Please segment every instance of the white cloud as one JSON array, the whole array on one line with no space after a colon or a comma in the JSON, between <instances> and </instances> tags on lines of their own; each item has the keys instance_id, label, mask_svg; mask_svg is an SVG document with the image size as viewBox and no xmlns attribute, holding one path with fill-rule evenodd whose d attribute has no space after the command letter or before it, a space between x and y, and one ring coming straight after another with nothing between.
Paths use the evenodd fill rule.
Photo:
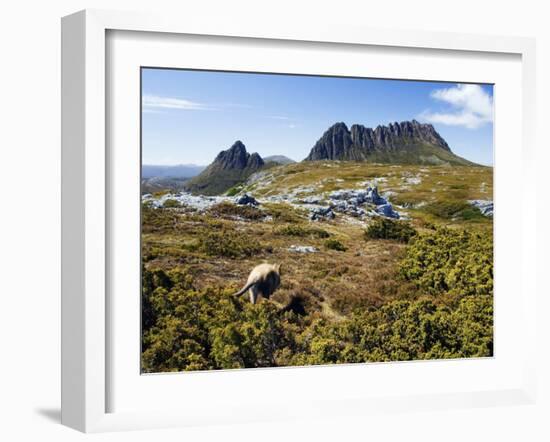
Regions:
<instances>
[{"instance_id":1,"label":"white cloud","mask_svg":"<svg viewBox=\"0 0 550 442\"><path fill-rule=\"evenodd\" d=\"M470 129L475 129L493 121L493 99L483 88L478 85L466 84L459 84L454 87L434 90L429 96L435 100L449 104L452 108L446 112L436 112L426 111L419 115L419 119L432 123L439 123L447 125L463 126Z\"/></svg>"},{"instance_id":2,"label":"white cloud","mask_svg":"<svg viewBox=\"0 0 550 442\"><path fill-rule=\"evenodd\" d=\"M286 116L276 115L272 115L274 116L268 116L266 117L270 119L281 120L290 120L290 118Z\"/></svg>"},{"instance_id":3,"label":"white cloud","mask_svg":"<svg viewBox=\"0 0 550 442\"><path fill-rule=\"evenodd\" d=\"M264 118L280 121L281 123L279 124L285 124L285 127L292 129L298 127L294 119L287 116L281 115L268 115Z\"/></svg>"},{"instance_id":4,"label":"white cloud","mask_svg":"<svg viewBox=\"0 0 550 442\"><path fill-rule=\"evenodd\" d=\"M144 95L142 98L143 109L167 109L190 110L213 110L215 109L204 104L184 99L168 97L164 97L152 95Z\"/></svg>"},{"instance_id":5,"label":"white cloud","mask_svg":"<svg viewBox=\"0 0 550 442\"><path fill-rule=\"evenodd\" d=\"M156 109L150 108L145 108L144 106L143 113L158 114L164 113L161 111Z\"/></svg>"}]
</instances>

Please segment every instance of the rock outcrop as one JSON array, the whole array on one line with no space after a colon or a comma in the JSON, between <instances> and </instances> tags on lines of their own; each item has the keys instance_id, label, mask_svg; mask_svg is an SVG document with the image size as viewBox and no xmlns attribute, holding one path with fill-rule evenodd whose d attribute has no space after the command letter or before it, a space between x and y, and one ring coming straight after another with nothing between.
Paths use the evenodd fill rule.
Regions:
<instances>
[{"instance_id":1,"label":"rock outcrop","mask_svg":"<svg viewBox=\"0 0 550 442\"><path fill-rule=\"evenodd\" d=\"M487 217L493 217L494 205L492 200L469 200L469 203L480 210L481 214Z\"/></svg>"},{"instance_id":2,"label":"rock outcrop","mask_svg":"<svg viewBox=\"0 0 550 442\"><path fill-rule=\"evenodd\" d=\"M306 254L310 253L314 253L318 252L318 249L312 246L292 245L288 248L289 251L299 253L306 253Z\"/></svg>"},{"instance_id":3,"label":"rock outcrop","mask_svg":"<svg viewBox=\"0 0 550 442\"><path fill-rule=\"evenodd\" d=\"M387 163L426 164L473 164L468 161L453 154L448 144L434 128L431 124L422 124L415 120L398 123L392 123L387 126L379 126L374 129L357 124L352 125L350 130L343 122L336 123L326 131L313 147L305 160L309 161L330 160L367 161Z\"/></svg>"},{"instance_id":4,"label":"rock outcrop","mask_svg":"<svg viewBox=\"0 0 550 442\"><path fill-rule=\"evenodd\" d=\"M235 204L239 205L258 206L259 202L253 197L245 193L244 195L238 196L235 200Z\"/></svg>"},{"instance_id":5,"label":"rock outcrop","mask_svg":"<svg viewBox=\"0 0 550 442\"><path fill-rule=\"evenodd\" d=\"M399 219L399 214L393 208L392 204L380 195L376 186L367 186L367 189L356 189L335 191L329 194L330 206L334 211L361 218L367 215L381 215L387 217ZM370 207L372 207L372 211L368 212Z\"/></svg>"},{"instance_id":6,"label":"rock outcrop","mask_svg":"<svg viewBox=\"0 0 550 442\"><path fill-rule=\"evenodd\" d=\"M315 207L311 209L309 217L310 220L314 221L327 220L331 220L335 218L335 215L331 206L319 206L319 207Z\"/></svg>"}]
</instances>

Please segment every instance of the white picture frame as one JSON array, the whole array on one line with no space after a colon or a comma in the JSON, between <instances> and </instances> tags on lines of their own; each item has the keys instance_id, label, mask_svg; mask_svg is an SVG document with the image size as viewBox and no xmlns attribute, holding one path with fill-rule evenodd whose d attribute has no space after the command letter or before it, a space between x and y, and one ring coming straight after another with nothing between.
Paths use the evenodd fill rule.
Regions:
<instances>
[{"instance_id":1,"label":"white picture frame","mask_svg":"<svg viewBox=\"0 0 550 442\"><path fill-rule=\"evenodd\" d=\"M112 319L108 299L108 245L111 240L108 175L109 161L106 122L109 117L108 94L106 34L111 31L153 32L168 35L218 36L278 41L361 46L375 46L379 48L426 49L440 51L465 51L477 54L491 53L521 56L521 153L523 182L520 193L523 203L535 207L535 192L528 192L534 171L535 44L533 39L408 31L394 31L336 26L303 26L299 28L279 23L268 26L263 23L218 23L196 18L168 17L95 10L86 10L63 18L62 25L62 372L62 424L86 432L284 419L301 414L311 417L348 414L359 415L382 409L389 412L408 410L532 403L536 394L535 369L533 362L536 307L535 264L535 217L523 216L521 231L521 314L518 320L527 344L518 361L522 368L521 382L487 390L478 387L461 393L391 394L372 397L345 397L312 401L308 410L285 410L278 406L268 407L245 416L234 412L205 413L199 406L195 413L173 410L109 411L108 397L111 387L108 374L112 358L107 329ZM292 369L284 369L285 377L292 376ZM333 373L343 367L331 367Z\"/></svg>"}]
</instances>

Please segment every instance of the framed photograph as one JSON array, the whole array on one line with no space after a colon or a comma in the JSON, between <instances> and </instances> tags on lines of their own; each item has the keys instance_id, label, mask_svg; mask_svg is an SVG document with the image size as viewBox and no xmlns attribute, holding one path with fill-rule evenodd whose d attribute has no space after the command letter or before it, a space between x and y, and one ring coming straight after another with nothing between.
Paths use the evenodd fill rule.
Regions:
<instances>
[{"instance_id":1,"label":"framed photograph","mask_svg":"<svg viewBox=\"0 0 550 442\"><path fill-rule=\"evenodd\" d=\"M62 423L85 432L364 414L382 410L386 412L528 403L534 400L535 378L532 363L536 295L534 283L535 228L533 184L534 42L530 39L365 29L270 26L248 23L223 25L107 11L85 11L63 18L62 153Z\"/></svg>"}]
</instances>

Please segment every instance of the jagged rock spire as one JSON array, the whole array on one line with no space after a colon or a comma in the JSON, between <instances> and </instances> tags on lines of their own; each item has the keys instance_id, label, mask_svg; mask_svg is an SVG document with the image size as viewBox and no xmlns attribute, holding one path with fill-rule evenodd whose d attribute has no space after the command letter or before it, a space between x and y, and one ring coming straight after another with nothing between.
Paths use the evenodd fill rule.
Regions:
<instances>
[{"instance_id":1,"label":"jagged rock spire","mask_svg":"<svg viewBox=\"0 0 550 442\"><path fill-rule=\"evenodd\" d=\"M365 160L375 152L388 153L394 152L417 146L429 146L441 149L452 154L448 145L431 124L422 124L415 120L391 123L387 126L378 126L374 129L358 124L353 124L349 130L344 122L340 122L335 124L326 131L313 147L306 160L351 160L360 161Z\"/></svg>"}]
</instances>

